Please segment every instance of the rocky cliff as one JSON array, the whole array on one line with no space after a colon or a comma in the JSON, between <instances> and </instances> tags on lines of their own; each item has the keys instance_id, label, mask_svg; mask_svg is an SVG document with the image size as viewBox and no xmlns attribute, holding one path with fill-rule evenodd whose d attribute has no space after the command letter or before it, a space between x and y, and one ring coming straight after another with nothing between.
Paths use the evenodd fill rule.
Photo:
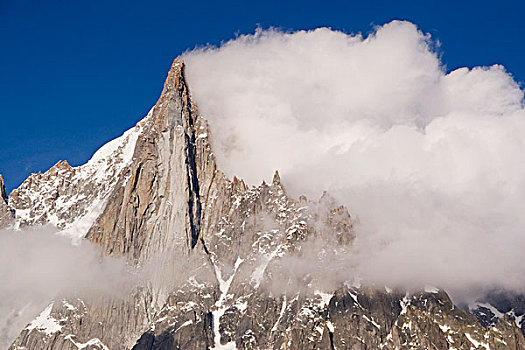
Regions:
<instances>
[{"instance_id":1,"label":"rocky cliff","mask_svg":"<svg viewBox=\"0 0 525 350\"><path fill-rule=\"evenodd\" d=\"M176 60L168 74L160 99L147 116L133 128L98 151L86 165L74 168L61 161L44 174L32 175L6 199L2 196L0 214L5 206L15 228L31 225L52 224L79 242L86 239L98 244L106 255L122 256L136 269L154 265L148 280L124 298L99 298L95 300L57 299L23 330L10 349L285 349L525 349L523 336L509 317L500 317L489 325L480 323L474 315L455 306L444 291L434 290L407 293L382 287L361 286L357 279L329 285L323 279L327 258L345 252L355 238L353 219L345 208L337 205L327 194L317 201L288 196L277 172L271 183L250 187L237 178L229 179L217 168L209 140L210 130L191 98L184 76L184 64Z\"/></svg>"},{"instance_id":2,"label":"rocky cliff","mask_svg":"<svg viewBox=\"0 0 525 350\"><path fill-rule=\"evenodd\" d=\"M6 227L12 224L14 215L14 213L8 204L8 197L7 195L3 177L4 176L0 175L0 228Z\"/></svg>"}]
</instances>

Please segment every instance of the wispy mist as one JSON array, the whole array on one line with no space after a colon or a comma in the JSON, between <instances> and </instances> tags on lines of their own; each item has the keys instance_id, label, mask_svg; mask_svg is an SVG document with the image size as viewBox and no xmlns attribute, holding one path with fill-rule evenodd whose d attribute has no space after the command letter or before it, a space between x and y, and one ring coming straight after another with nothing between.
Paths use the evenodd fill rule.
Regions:
<instances>
[{"instance_id":1,"label":"wispy mist","mask_svg":"<svg viewBox=\"0 0 525 350\"><path fill-rule=\"evenodd\" d=\"M459 294L470 289L496 286L516 290L524 290L525 276L522 257L525 246L525 136L525 115L522 89L502 66L463 68L448 72L436 51L437 43L411 23L396 21L379 27L367 37L326 29L285 33L274 30L259 30L223 44L220 48L208 47L185 53L188 82L202 114L210 121L214 146L220 168L253 184L271 176L277 168L287 189L294 195L305 194L316 199L326 189L358 219L356 249L350 256L361 275L370 280L390 284L425 283L442 286Z\"/></svg>"},{"instance_id":2,"label":"wispy mist","mask_svg":"<svg viewBox=\"0 0 525 350\"><path fill-rule=\"evenodd\" d=\"M42 311L53 299L61 297L80 297L85 298L105 296L117 297L130 291L134 284L132 275L128 273L125 261L107 257L102 259L100 250L86 240L80 245L73 245L70 239L56 234L56 230L49 227L41 227L22 231L0 230L0 280L2 284L0 291L0 348L7 348L23 327Z\"/></svg>"}]
</instances>

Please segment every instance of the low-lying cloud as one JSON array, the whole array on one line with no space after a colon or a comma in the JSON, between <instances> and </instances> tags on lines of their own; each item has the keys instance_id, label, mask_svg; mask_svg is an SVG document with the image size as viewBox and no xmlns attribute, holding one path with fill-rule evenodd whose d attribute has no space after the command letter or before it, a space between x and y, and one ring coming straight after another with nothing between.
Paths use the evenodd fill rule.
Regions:
<instances>
[{"instance_id":1,"label":"low-lying cloud","mask_svg":"<svg viewBox=\"0 0 525 350\"><path fill-rule=\"evenodd\" d=\"M220 168L231 176L236 175L254 184L270 177L277 168L287 189L294 195L305 194L316 199L325 190L348 207L351 214L359 219L354 257L361 275L371 280L392 284L420 282L442 286L459 294L468 289L494 286L516 290L524 290L525 276L522 257L525 246L525 116L523 91L502 66L463 68L448 72L441 62L433 39L409 22L395 21L377 28L368 36L347 34L326 28L288 33L272 30L257 30L255 34L241 36L220 46L200 48L184 54L187 78L200 111L210 121L214 146Z\"/></svg>"},{"instance_id":2,"label":"low-lying cloud","mask_svg":"<svg viewBox=\"0 0 525 350\"><path fill-rule=\"evenodd\" d=\"M23 327L44 309L53 299L61 297L72 297L93 298L106 296L117 297L126 295L136 283L135 278L129 271L124 260L108 257L102 258L99 248L84 240L81 245L72 245L71 239L56 234L56 229L48 227L40 227L24 231L0 230L0 280L2 284L0 291L0 348L7 348Z\"/></svg>"}]
</instances>

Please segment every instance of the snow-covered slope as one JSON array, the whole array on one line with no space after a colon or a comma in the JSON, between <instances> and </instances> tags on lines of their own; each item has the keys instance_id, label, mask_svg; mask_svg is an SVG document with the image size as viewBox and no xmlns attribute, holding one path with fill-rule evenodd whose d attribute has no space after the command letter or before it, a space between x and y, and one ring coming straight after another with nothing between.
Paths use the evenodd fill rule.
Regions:
<instances>
[{"instance_id":1,"label":"snow-covered slope","mask_svg":"<svg viewBox=\"0 0 525 350\"><path fill-rule=\"evenodd\" d=\"M13 190L9 197L9 206L14 212L14 228L20 228L26 226L51 224L76 241L85 235L98 216L102 213L109 195L117 184L122 183L122 173L132 160L137 140L142 132L142 127L149 117L149 113L145 119L116 139L109 142L99 149L85 165L72 167L65 161L60 161L45 173L31 174L17 189Z\"/></svg>"}]
</instances>

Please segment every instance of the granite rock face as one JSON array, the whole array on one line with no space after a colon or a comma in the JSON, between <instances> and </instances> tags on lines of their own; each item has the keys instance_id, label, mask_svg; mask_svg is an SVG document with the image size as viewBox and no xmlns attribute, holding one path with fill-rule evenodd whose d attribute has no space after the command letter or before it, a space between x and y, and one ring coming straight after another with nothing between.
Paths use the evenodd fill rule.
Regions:
<instances>
[{"instance_id":1,"label":"granite rock face","mask_svg":"<svg viewBox=\"0 0 525 350\"><path fill-rule=\"evenodd\" d=\"M4 182L3 176L0 174L0 228L8 227L13 223L14 213L12 209L8 205L8 199Z\"/></svg>"},{"instance_id":2,"label":"granite rock face","mask_svg":"<svg viewBox=\"0 0 525 350\"><path fill-rule=\"evenodd\" d=\"M105 255L123 256L133 268L153 267L147 281L125 298L101 298L94 300L66 299L55 300L23 330L9 349L132 349L136 350L201 349L525 349L525 340L512 320L504 317L489 325L482 325L475 316L454 306L444 291L408 292L362 286L355 281L325 281L323 271L337 268L334 258L350 249L355 238L354 223L346 208L339 206L326 194L318 201L288 196L277 172L271 183L250 187L237 178L229 179L217 168L209 140L210 130L192 100L184 76L184 64L176 60L170 70L159 101L143 120L120 138L103 147L85 166L74 168L62 161L43 174L33 175L9 196L9 210L14 210L14 226L52 224L77 240L87 239L99 245Z\"/></svg>"}]
</instances>

